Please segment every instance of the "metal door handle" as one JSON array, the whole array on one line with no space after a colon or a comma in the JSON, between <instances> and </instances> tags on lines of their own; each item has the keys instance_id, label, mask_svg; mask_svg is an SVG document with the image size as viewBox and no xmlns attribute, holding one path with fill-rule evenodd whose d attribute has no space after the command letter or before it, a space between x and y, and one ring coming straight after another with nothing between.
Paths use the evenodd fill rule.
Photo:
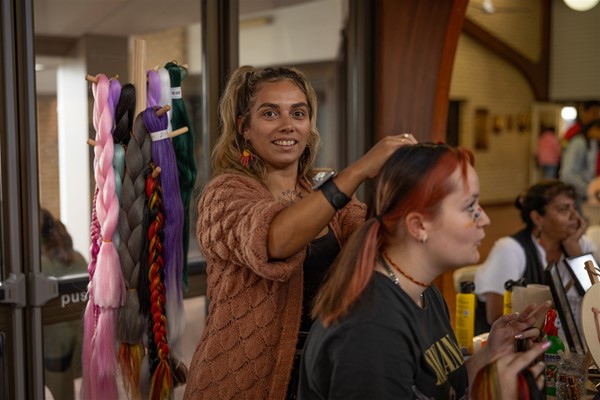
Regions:
<instances>
[{"instance_id":1,"label":"metal door handle","mask_svg":"<svg viewBox=\"0 0 600 400\"><path fill-rule=\"evenodd\" d=\"M11 272L5 281L0 281L0 303L13 304L19 307L26 307L26 296L25 275L21 273L16 274Z\"/></svg>"}]
</instances>

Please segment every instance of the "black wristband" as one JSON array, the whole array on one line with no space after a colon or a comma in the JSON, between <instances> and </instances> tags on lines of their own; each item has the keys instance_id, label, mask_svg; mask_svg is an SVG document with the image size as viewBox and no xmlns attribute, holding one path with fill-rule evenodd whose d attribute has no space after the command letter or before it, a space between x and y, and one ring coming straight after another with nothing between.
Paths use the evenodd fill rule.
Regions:
<instances>
[{"instance_id":1,"label":"black wristband","mask_svg":"<svg viewBox=\"0 0 600 400\"><path fill-rule=\"evenodd\" d=\"M333 179L330 179L321 185L320 189L325 197L335 210L339 210L343 208L351 199L345 194L339 190Z\"/></svg>"}]
</instances>

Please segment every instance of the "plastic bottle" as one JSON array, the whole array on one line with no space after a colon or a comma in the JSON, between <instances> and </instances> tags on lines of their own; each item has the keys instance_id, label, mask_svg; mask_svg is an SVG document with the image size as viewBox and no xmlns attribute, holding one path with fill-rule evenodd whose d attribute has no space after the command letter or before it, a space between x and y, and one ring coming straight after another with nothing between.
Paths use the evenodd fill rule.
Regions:
<instances>
[{"instance_id":1,"label":"plastic bottle","mask_svg":"<svg viewBox=\"0 0 600 400\"><path fill-rule=\"evenodd\" d=\"M456 336L459 347L464 355L469 355L473 353L473 342L475 322L475 312L476 298L474 292L475 286L473 282L469 281L461 282L460 293L457 293L456 300Z\"/></svg>"},{"instance_id":2,"label":"plastic bottle","mask_svg":"<svg viewBox=\"0 0 600 400\"><path fill-rule=\"evenodd\" d=\"M527 282L525 278L520 278L522 279L516 280L509 279L505 282L504 286L505 290L503 300L503 315L512 314L512 295L513 287L518 286L527 287Z\"/></svg>"},{"instance_id":3,"label":"plastic bottle","mask_svg":"<svg viewBox=\"0 0 600 400\"><path fill-rule=\"evenodd\" d=\"M564 352L565 348L563 343L558 334L558 330L556 325L557 313L555 309L551 309L547 312L543 330L543 332L546 338L551 344L544 354L545 372L545 388L546 396L556 396L556 386L558 366L561 358L558 352L560 351Z\"/></svg>"}]
</instances>

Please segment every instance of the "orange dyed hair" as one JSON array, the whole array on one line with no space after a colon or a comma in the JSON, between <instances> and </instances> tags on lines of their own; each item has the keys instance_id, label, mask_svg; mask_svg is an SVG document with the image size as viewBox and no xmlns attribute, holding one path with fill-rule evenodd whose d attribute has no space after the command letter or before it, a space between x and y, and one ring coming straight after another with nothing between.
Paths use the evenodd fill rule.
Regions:
<instances>
[{"instance_id":1,"label":"orange dyed hair","mask_svg":"<svg viewBox=\"0 0 600 400\"><path fill-rule=\"evenodd\" d=\"M459 167L464 182L467 183L467 167L474 164L473 154L468 149L452 147L444 144L419 144L399 148L386 162L376 179L376 191L374 205L371 209L370 217L350 238L338 256L326 280L316 298L312 314L314 318L320 318L325 326L335 322L347 314L372 279L378 251L392 238L403 219L409 212L417 212L433 218L438 212L443 199L456 188L449 178ZM381 223L373 216L381 216Z\"/></svg>"}]
</instances>

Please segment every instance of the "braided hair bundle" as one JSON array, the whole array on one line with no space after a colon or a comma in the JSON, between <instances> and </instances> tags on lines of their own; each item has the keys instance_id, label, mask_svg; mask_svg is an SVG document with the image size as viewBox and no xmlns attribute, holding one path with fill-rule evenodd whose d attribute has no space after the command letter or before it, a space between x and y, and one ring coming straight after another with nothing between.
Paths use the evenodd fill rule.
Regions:
<instances>
[{"instance_id":1,"label":"braided hair bundle","mask_svg":"<svg viewBox=\"0 0 600 400\"><path fill-rule=\"evenodd\" d=\"M190 205L196 180L197 173L194 154L194 134L191 121L186 109L184 101L182 97L181 85L183 80L188 76L188 72L185 67L174 62L169 62L164 66L169 71L172 103L172 114L171 121L172 129L175 130L185 127L189 129L187 134L178 136L173 139L173 147L175 151L179 178L180 195L184 209L183 242L183 273L182 278L186 288L188 284L188 267L187 256L189 248L190 220Z\"/></svg>"}]
</instances>

